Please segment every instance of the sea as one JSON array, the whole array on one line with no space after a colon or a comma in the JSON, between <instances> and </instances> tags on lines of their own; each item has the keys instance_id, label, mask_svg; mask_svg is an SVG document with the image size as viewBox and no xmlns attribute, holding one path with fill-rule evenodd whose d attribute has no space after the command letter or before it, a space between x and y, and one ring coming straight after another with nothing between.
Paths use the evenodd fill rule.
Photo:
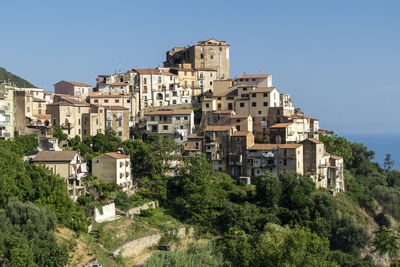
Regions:
<instances>
[{"instance_id":1,"label":"sea","mask_svg":"<svg viewBox=\"0 0 400 267\"><path fill-rule=\"evenodd\" d=\"M394 165L393 169L400 170L400 134L342 134L339 136L343 136L347 139L353 142L358 142L363 144L369 148L367 149L375 151L375 158L372 160L378 163L383 167L383 162L387 154L391 154L391 157L394 161Z\"/></svg>"}]
</instances>

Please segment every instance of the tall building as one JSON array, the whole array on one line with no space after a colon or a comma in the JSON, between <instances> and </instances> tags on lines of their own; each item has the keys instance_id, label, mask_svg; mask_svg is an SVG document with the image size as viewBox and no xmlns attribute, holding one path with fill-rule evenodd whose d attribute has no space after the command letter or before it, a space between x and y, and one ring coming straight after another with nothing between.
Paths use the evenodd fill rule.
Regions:
<instances>
[{"instance_id":1,"label":"tall building","mask_svg":"<svg viewBox=\"0 0 400 267\"><path fill-rule=\"evenodd\" d=\"M15 122L14 115L14 87L9 85L5 82L0 82L0 139L6 139L14 137L14 126Z\"/></svg>"},{"instance_id":2,"label":"tall building","mask_svg":"<svg viewBox=\"0 0 400 267\"><path fill-rule=\"evenodd\" d=\"M171 50L166 52L166 60L164 63L164 67L179 67L179 64L190 63L192 68L209 68L217 70L217 80L223 80L229 78L229 51L230 45L225 42L227 41L219 41L213 38L205 41L200 41L194 45L186 47L175 47Z\"/></svg>"}]
</instances>

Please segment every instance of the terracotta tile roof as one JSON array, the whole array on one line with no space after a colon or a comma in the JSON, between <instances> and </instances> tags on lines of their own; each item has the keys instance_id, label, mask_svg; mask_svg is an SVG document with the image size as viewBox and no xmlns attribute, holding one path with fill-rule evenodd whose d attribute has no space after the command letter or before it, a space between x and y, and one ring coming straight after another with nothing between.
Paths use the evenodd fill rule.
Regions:
<instances>
[{"instance_id":1,"label":"terracotta tile roof","mask_svg":"<svg viewBox=\"0 0 400 267\"><path fill-rule=\"evenodd\" d=\"M278 149L278 145L276 144L254 144L247 149L252 150L276 150Z\"/></svg>"},{"instance_id":2,"label":"terracotta tile roof","mask_svg":"<svg viewBox=\"0 0 400 267\"><path fill-rule=\"evenodd\" d=\"M270 128L285 128L293 124L292 122L288 123L279 123L271 126Z\"/></svg>"},{"instance_id":3,"label":"terracotta tile roof","mask_svg":"<svg viewBox=\"0 0 400 267\"><path fill-rule=\"evenodd\" d=\"M80 105L87 106L91 106L88 103L76 100L76 99L71 98L63 97L63 100L71 104L79 106Z\"/></svg>"},{"instance_id":4,"label":"terracotta tile roof","mask_svg":"<svg viewBox=\"0 0 400 267\"><path fill-rule=\"evenodd\" d=\"M251 74L247 74L243 75L237 78L238 79L243 78L241 79L252 78L264 78L269 77L272 75L270 74L257 74L249 75Z\"/></svg>"},{"instance_id":5,"label":"terracotta tile roof","mask_svg":"<svg viewBox=\"0 0 400 267\"><path fill-rule=\"evenodd\" d=\"M49 120L51 119L51 115L49 114L33 114L34 117L38 119L45 119Z\"/></svg>"},{"instance_id":6,"label":"terracotta tile roof","mask_svg":"<svg viewBox=\"0 0 400 267\"><path fill-rule=\"evenodd\" d=\"M234 127L232 126L206 126L205 129L205 131L213 132L222 131L228 131L232 129Z\"/></svg>"},{"instance_id":7,"label":"terracotta tile roof","mask_svg":"<svg viewBox=\"0 0 400 267\"><path fill-rule=\"evenodd\" d=\"M275 89L277 88L274 87L258 87L256 88L252 91L249 93L268 93L274 90Z\"/></svg>"},{"instance_id":8,"label":"terracotta tile roof","mask_svg":"<svg viewBox=\"0 0 400 267\"><path fill-rule=\"evenodd\" d=\"M234 111L232 110L218 110L214 111L214 114L229 114L227 115L234 113Z\"/></svg>"},{"instance_id":9,"label":"terracotta tile roof","mask_svg":"<svg viewBox=\"0 0 400 267\"><path fill-rule=\"evenodd\" d=\"M44 100L39 98L33 97L33 102L47 102Z\"/></svg>"},{"instance_id":10,"label":"terracotta tile roof","mask_svg":"<svg viewBox=\"0 0 400 267\"><path fill-rule=\"evenodd\" d=\"M125 107L119 106L103 106L105 109L110 110L128 110L130 109Z\"/></svg>"},{"instance_id":11,"label":"terracotta tile roof","mask_svg":"<svg viewBox=\"0 0 400 267\"><path fill-rule=\"evenodd\" d=\"M196 134L189 134L188 137L188 139L202 138L203 140L204 136Z\"/></svg>"},{"instance_id":12,"label":"terracotta tile roof","mask_svg":"<svg viewBox=\"0 0 400 267\"><path fill-rule=\"evenodd\" d=\"M278 146L279 148L290 149L294 149L298 148L302 146L302 144L279 144Z\"/></svg>"},{"instance_id":13,"label":"terracotta tile roof","mask_svg":"<svg viewBox=\"0 0 400 267\"><path fill-rule=\"evenodd\" d=\"M115 82L117 83L112 83L111 86L124 86L128 85L128 83L122 82Z\"/></svg>"},{"instance_id":14,"label":"terracotta tile roof","mask_svg":"<svg viewBox=\"0 0 400 267\"><path fill-rule=\"evenodd\" d=\"M171 109L164 109L166 110L161 109L161 110L152 111L145 114L145 116L152 115L188 115L192 114L193 110L191 109L179 109L175 110Z\"/></svg>"},{"instance_id":15,"label":"terracotta tile roof","mask_svg":"<svg viewBox=\"0 0 400 267\"><path fill-rule=\"evenodd\" d=\"M340 160L344 158L338 156L332 155L330 155L330 159L331 158L335 160Z\"/></svg>"},{"instance_id":16,"label":"terracotta tile roof","mask_svg":"<svg viewBox=\"0 0 400 267\"><path fill-rule=\"evenodd\" d=\"M246 119L251 116L248 114L245 115L235 115L231 118L238 119Z\"/></svg>"},{"instance_id":17,"label":"terracotta tile roof","mask_svg":"<svg viewBox=\"0 0 400 267\"><path fill-rule=\"evenodd\" d=\"M105 153L105 155L109 156L116 159L126 159L130 157L127 155L116 152L108 152L110 153Z\"/></svg>"},{"instance_id":18,"label":"terracotta tile roof","mask_svg":"<svg viewBox=\"0 0 400 267\"><path fill-rule=\"evenodd\" d=\"M170 72L166 71L162 71L158 69L140 69L136 68L131 70L133 72L135 72L141 75L151 75L149 74L156 75L163 75L176 76L176 75Z\"/></svg>"},{"instance_id":19,"label":"terracotta tile roof","mask_svg":"<svg viewBox=\"0 0 400 267\"><path fill-rule=\"evenodd\" d=\"M88 93L88 96L95 96L100 94L103 92L92 92Z\"/></svg>"},{"instance_id":20,"label":"terracotta tile roof","mask_svg":"<svg viewBox=\"0 0 400 267\"><path fill-rule=\"evenodd\" d=\"M70 162L78 152L76 151L39 151L36 156L31 160L34 162Z\"/></svg>"},{"instance_id":21,"label":"terracotta tile roof","mask_svg":"<svg viewBox=\"0 0 400 267\"><path fill-rule=\"evenodd\" d=\"M124 96L120 95L113 95L105 94L103 95L98 95L90 96L91 99L98 98L120 98Z\"/></svg>"},{"instance_id":22,"label":"terracotta tile roof","mask_svg":"<svg viewBox=\"0 0 400 267\"><path fill-rule=\"evenodd\" d=\"M252 133L249 131L237 131L233 133L232 136L246 136Z\"/></svg>"},{"instance_id":23,"label":"terracotta tile roof","mask_svg":"<svg viewBox=\"0 0 400 267\"><path fill-rule=\"evenodd\" d=\"M50 136L41 136L38 138L47 139L58 139L56 137Z\"/></svg>"},{"instance_id":24,"label":"terracotta tile roof","mask_svg":"<svg viewBox=\"0 0 400 267\"><path fill-rule=\"evenodd\" d=\"M69 81L63 81L70 84L71 84L75 86L82 87L93 87L93 86L83 83L79 82Z\"/></svg>"}]
</instances>

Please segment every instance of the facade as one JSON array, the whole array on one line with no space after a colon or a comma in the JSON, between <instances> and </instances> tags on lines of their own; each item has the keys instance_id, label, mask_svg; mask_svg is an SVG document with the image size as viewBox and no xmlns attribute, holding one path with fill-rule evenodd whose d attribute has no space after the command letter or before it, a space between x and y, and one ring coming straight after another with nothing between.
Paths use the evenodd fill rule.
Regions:
<instances>
[{"instance_id":1,"label":"facade","mask_svg":"<svg viewBox=\"0 0 400 267\"><path fill-rule=\"evenodd\" d=\"M202 153L203 151L204 141L204 137L203 135L193 134L189 134L187 140L184 144L184 155L187 156L194 156Z\"/></svg>"},{"instance_id":2,"label":"facade","mask_svg":"<svg viewBox=\"0 0 400 267\"><path fill-rule=\"evenodd\" d=\"M51 122L53 126L60 127L63 131L69 138L73 138L77 135L82 136L83 132L82 115L90 112L90 106L88 103L75 100L72 98L65 97L55 100L57 102L47 105L47 114L51 115Z\"/></svg>"},{"instance_id":3,"label":"facade","mask_svg":"<svg viewBox=\"0 0 400 267\"><path fill-rule=\"evenodd\" d=\"M183 145L187 140L189 135L194 134L194 113L192 109L179 109L175 110L171 109L163 109L161 110L153 111L145 114L146 120L146 128L148 133L153 134L172 137L176 142Z\"/></svg>"},{"instance_id":4,"label":"facade","mask_svg":"<svg viewBox=\"0 0 400 267\"><path fill-rule=\"evenodd\" d=\"M129 126L132 127L135 125L135 118L137 114L136 104L136 100L134 96L131 94L97 94L95 95L90 95L88 98L88 102L93 105L108 106L121 106L129 109Z\"/></svg>"},{"instance_id":5,"label":"facade","mask_svg":"<svg viewBox=\"0 0 400 267\"><path fill-rule=\"evenodd\" d=\"M74 96L79 97L83 100L87 97L89 93L93 91L93 86L78 82L68 81L60 81L54 85L54 88L55 94L65 94Z\"/></svg>"},{"instance_id":6,"label":"facade","mask_svg":"<svg viewBox=\"0 0 400 267\"><path fill-rule=\"evenodd\" d=\"M92 175L96 177L98 181L118 184L121 188L129 188L132 184L131 169L130 156L122 154L118 152L110 152L98 156L92 159Z\"/></svg>"},{"instance_id":7,"label":"facade","mask_svg":"<svg viewBox=\"0 0 400 267\"><path fill-rule=\"evenodd\" d=\"M82 119L83 123L82 128L82 140L89 136L94 136L99 133L100 133L104 134L105 132L106 125L105 121L106 117L105 107L92 104L91 106L90 104L90 111L91 112L82 114Z\"/></svg>"},{"instance_id":8,"label":"facade","mask_svg":"<svg viewBox=\"0 0 400 267\"><path fill-rule=\"evenodd\" d=\"M124 141L128 139L129 139L130 134L129 125L130 120L129 119L130 115L129 113L129 109L121 106L105 106L105 124L106 128L109 127L113 129L120 138Z\"/></svg>"},{"instance_id":9,"label":"facade","mask_svg":"<svg viewBox=\"0 0 400 267\"><path fill-rule=\"evenodd\" d=\"M86 164L83 159L80 155L78 151L39 151L36 156L31 159L31 163L36 164L41 164L48 168L53 174L56 174L65 179L71 199L72 198L75 202L79 196L84 195L85 191L85 185L83 179L86 175Z\"/></svg>"},{"instance_id":10,"label":"facade","mask_svg":"<svg viewBox=\"0 0 400 267\"><path fill-rule=\"evenodd\" d=\"M166 53L166 60L164 63L164 67L177 67L181 64L190 63L192 68L209 68L217 70L217 80L229 79L229 50L230 46L224 41L219 41L213 38L205 41L200 41L193 46L183 47L176 47Z\"/></svg>"},{"instance_id":11,"label":"facade","mask_svg":"<svg viewBox=\"0 0 400 267\"><path fill-rule=\"evenodd\" d=\"M226 126L206 126L204 130L205 137L204 150L207 158L209 162L211 162L213 169L217 171L229 172L229 163L230 143L232 134L235 130L233 126L228 125Z\"/></svg>"},{"instance_id":12,"label":"facade","mask_svg":"<svg viewBox=\"0 0 400 267\"><path fill-rule=\"evenodd\" d=\"M51 136L41 136L37 139L39 139L39 145L38 150L41 151L61 151L61 150L58 145L58 138Z\"/></svg>"}]
</instances>

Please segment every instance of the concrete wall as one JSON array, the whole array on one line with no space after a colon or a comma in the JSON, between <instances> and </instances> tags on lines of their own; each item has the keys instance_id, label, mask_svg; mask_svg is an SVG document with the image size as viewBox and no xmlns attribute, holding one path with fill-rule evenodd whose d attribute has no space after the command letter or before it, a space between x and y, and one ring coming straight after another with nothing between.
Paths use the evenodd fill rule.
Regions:
<instances>
[{"instance_id":1,"label":"concrete wall","mask_svg":"<svg viewBox=\"0 0 400 267\"><path fill-rule=\"evenodd\" d=\"M102 207L102 211L103 211L101 214L97 207L95 208L94 213L94 220L99 223L100 222L106 221L106 220L111 218L115 216L116 215L115 210L115 203L111 203Z\"/></svg>"}]
</instances>

